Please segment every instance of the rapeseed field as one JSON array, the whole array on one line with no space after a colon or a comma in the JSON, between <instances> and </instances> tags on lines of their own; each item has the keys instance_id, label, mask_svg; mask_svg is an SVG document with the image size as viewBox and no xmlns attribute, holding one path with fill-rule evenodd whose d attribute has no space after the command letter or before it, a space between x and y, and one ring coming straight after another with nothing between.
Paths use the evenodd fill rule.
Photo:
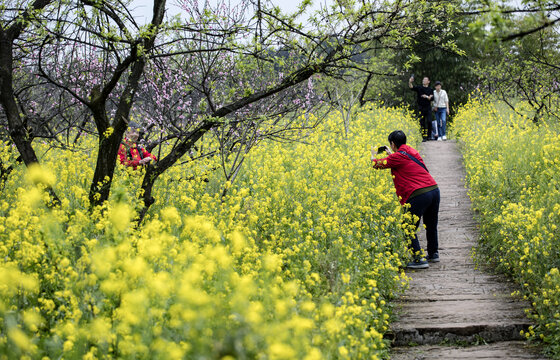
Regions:
<instances>
[{"instance_id":1,"label":"rapeseed field","mask_svg":"<svg viewBox=\"0 0 560 360\"><path fill-rule=\"evenodd\" d=\"M89 211L88 191L94 168L96 138L85 138L73 148L59 149L48 143L35 143L43 165L26 169L19 164L0 186L0 358L42 359L47 358L82 359L386 359L388 344L382 339L392 317L390 302L408 283L402 267L408 255L402 211L394 192L389 172L374 171L370 165L370 146L384 145L389 132L398 128L409 134L420 134L414 120L402 110L374 108L357 112L346 138L341 116L333 113L298 143L263 141L248 154L235 182L226 182L218 169L219 155L172 168L159 179L155 189L156 201L141 226L135 224L140 177L137 172L118 166L110 201L97 210ZM556 249L541 247L554 229L549 228L530 249L522 260L504 251L507 262L532 261L536 267L525 282L542 275L549 295L534 300L552 302L558 299L558 271L541 271L533 246L552 254ZM14 164L17 153L8 143L1 144L0 155L4 164ZM45 185L51 185L61 199L60 207L46 207ZM534 230L551 219L558 224L558 208L554 213L543 211L534 221ZM511 239L525 245L516 233ZM419 138L409 135L412 146ZM522 233L528 239L538 235ZM510 216L522 216L520 210Z\"/></svg>"},{"instance_id":2,"label":"rapeseed field","mask_svg":"<svg viewBox=\"0 0 560 360\"><path fill-rule=\"evenodd\" d=\"M522 288L521 294L533 305L525 311L537 324L522 334L531 339L542 339L555 359L560 357L560 175L560 127L558 123L534 122L520 104L517 112L507 111L485 101L473 100L461 110L454 120L453 131L459 138L462 145L470 197L481 221L482 238L479 251L481 260L495 264L519 283Z\"/></svg>"}]
</instances>

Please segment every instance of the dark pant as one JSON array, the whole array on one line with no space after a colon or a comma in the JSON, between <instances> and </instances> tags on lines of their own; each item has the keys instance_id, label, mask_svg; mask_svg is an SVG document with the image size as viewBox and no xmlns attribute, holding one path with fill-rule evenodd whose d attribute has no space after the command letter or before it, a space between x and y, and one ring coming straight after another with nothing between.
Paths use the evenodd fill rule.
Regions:
<instances>
[{"instance_id":1,"label":"dark pant","mask_svg":"<svg viewBox=\"0 0 560 360\"><path fill-rule=\"evenodd\" d=\"M440 198L440 192L439 188L438 188L423 194L419 195L407 200L407 203L410 204L409 212L418 217L418 219L423 218L424 225L426 226L427 245L428 255L432 255L438 251L438 238L437 229ZM421 249L416 232L411 240L411 246L414 252L415 253ZM418 220L415 225L417 231L420 221L420 220Z\"/></svg>"},{"instance_id":2,"label":"dark pant","mask_svg":"<svg viewBox=\"0 0 560 360\"><path fill-rule=\"evenodd\" d=\"M431 137L432 131L432 110L429 106L429 108L420 108L419 111L420 124L423 138L426 139L430 137Z\"/></svg>"}]
</instances>

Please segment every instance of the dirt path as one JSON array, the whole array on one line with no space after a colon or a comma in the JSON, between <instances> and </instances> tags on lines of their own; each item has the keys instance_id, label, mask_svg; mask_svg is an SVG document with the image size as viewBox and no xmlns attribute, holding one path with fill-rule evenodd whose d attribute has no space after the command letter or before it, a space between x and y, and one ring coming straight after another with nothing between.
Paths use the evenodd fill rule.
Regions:
<instances>
[{"instance_id":1,"label":"dirt path","mask_svg":"<svg viewBox=\"0 0 560 360\"><path fill-rule=\"evenodd\" d=\"M454 141L434 142L423 143L421 153L430 171L438 183L441 193L441 201L438 226L441 263L430 264L430 269L406 272L412 278L411 286L397 306L398 320L392 327L393 352L391 360L426 359L545 359L535 349L528 347L519 334L520 330L527 328L530 324L522 310L530 305L510 296L514 288L501 277L476 269L471 256L471 250L478 238L477 227L472 215L470 203L464 184L465 173L461 155ZM424 230L419 231L421 245L425 248Z\"/></svg>"}]
</instances>

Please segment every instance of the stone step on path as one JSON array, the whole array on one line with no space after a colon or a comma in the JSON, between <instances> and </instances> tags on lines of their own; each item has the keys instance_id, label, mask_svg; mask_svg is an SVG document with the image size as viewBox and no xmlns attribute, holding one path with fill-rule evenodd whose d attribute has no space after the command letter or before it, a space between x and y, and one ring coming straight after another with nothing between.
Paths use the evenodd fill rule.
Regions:
<instances>
[{"instance_id":1,"label":"stone step on path","mask_svg":"<svg viewBox=\"0 0 560 360\"><path fill-rule=\"evenodd\" d=\"M501 276L477 269L471 257L472 250L479 236L464 182L465 173L461 155L455 141L433 142L423 143L421 152L428 168L438 183L441 193L438 231L441 263L431 263L429 269L406 272L412 279L408 290L396 305L397 320L386 337L392 341L391 360L451 359L545 359L536 348L528 345L520 334L520 330L525 330L531 325L523 309L529 308L529 304L510 295L517 288ZM419 229L420 244L426 247L425 232Z\"/></svg>"},{"instance_id":2,"label":"stone step on path","mask_svg":"<svg viewBox=\"0 0 560 360\"><path fill-rule=\"evenodd\" d=\"M467 359L489 360L502 359L509 359L513 360L522 359L544 359L534 349L528 348L524 342L520 341L509 341L475 346L462 347L458 346L420 346L413 348L399 348L394 350L391 359L406 360L414 359L415 360L444 360Z\"/></svg>"}]
</instances>

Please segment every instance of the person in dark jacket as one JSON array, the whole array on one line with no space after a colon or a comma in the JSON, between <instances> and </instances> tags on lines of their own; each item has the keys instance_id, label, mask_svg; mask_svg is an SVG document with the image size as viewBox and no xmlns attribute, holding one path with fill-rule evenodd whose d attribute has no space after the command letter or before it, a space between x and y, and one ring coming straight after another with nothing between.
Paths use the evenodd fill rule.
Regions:
<instances>
[{"instance_id":1,"label":"person in dark jacket","mask_svg":"<svg viewBox=\"0 0 560 360\"><path fill-rule=\"evenodd\" d=\"M423 140L433 140L437 139L437 126L432 119L432 108L431 103L434 97L434 91L430 86L429 88L430 81L429 77L425 76L422 81L422 86L413 86L414 77L412 76L409 80L409 88L417 93L417 98L418 110L420 117L420 124L422 131Z\"/></svg>"},{"instance_id":2,"label":"person in dark jacket","mask_svg":"<svg viewBox=\"0 0 560 360\"><path fill-rule=\"evenodd\" d=\"M415 231L411 241L414 259L406 267L416 269L423 269L429 267L428 261L433 262L439 262L437 225L440 199L440 192L437 184L427 169L418 151L406 144L406 136L403 131L398 130L392 132L388 137L391 149L385 148L388 154L386 158L376 159L372 150L372 160L374 169L390 169L397 195L401 204L413 215L418 217L415 227ZM428 252L427 260L423 256L416 232L420 221L421 217L426 227L427 247Z\"/></svg>"}]
</instances>

